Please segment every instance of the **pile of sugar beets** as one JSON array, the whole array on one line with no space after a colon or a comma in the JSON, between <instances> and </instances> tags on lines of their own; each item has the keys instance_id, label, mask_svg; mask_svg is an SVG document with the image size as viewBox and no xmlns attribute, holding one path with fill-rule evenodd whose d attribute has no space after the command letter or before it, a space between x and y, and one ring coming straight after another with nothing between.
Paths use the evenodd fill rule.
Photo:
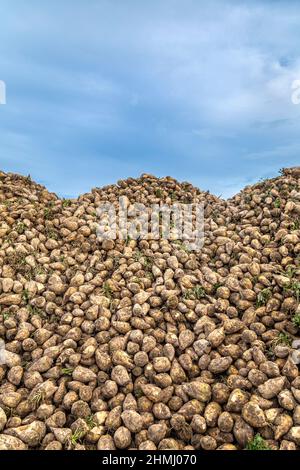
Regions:
<instances>
[{"instance_id":1,"label":"pile of sugar beets","mask_svg":"<svg viewBox=\"0 0 300 470\"><path fill-rule=\"evenodd\" d=\"M137 449L142 450L244 450L300 450L300 305L300 167L281 170L280 176L248 187L230 200L222 200L187 183L180 183L170 177L159 178L146 174L137 179L130 178L113 185L95 189L75 200L61 199L27 177L0 172L0 449L87 450ZM122 195L129 209L136 201L144 204L205 203L205 236L203 249L191 252L181 240L151 239L100 240L97 236L97 206L105 201L116 205Z\"/></svg>"}]
</instances>

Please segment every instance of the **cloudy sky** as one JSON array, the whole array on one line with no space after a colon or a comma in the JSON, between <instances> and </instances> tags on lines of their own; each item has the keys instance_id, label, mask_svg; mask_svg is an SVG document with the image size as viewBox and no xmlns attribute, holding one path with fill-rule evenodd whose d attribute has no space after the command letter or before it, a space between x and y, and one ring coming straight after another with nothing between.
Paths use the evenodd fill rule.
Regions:
<instances>
[{"instance_id":1,"label":"cloudy sky","mask_svg":"<svg viewBox=\"0 0 300 470\"><path fill-rule=\"evenodd\" d=\"M244 1L154 0L148 1L120 0L0 0L0 80L5 81L7 89L7 105L0 105L0 169L29 175L60 195L71 198L93 187L113 183L119 179L150 172L158 176L171 175L180 180L187 180L203 189L228 198L246 185L265 177L276 176L281 167L300 164L300 105L292 104L292 81L300 79L300 5L298 1Z\"/></svg>"}]
</instances>

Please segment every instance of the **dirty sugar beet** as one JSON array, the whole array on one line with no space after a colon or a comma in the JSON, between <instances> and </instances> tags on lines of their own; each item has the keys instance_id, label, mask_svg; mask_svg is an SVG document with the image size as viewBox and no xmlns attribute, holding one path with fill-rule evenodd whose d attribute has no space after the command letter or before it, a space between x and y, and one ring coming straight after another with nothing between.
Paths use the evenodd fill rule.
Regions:
<instances>
[{"instance_id":1,"label":"dirty sugar beet","mask_svg":"<svg viewBox=\"0 0 300 470\"><path fill-rule=\"evenodd\" d=\"M231 199L226 201L169 177L159 179L146 174L137 179L122 180L115 185L95 189L75 200L62 200L41 186L22 176L0 172L0 449L87 450L137 449L142 450L257 450L300 450L300 341L299 337L300 319L300 168L283 169L280 176L248 187ZM204 245L199 252L190 251L179 239L98 240L96 232L98 205L103 202L117 203L120 196L125 196L129 207L137 201L145 204L204 203Z\"/></svg>"}]
</instances>

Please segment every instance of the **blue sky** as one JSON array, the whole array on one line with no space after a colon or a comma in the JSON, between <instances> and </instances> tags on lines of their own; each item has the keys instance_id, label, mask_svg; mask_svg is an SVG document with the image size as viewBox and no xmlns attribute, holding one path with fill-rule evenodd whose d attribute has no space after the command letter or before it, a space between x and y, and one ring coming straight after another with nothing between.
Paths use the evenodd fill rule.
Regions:
<instances>
[{"instance_id":1,"label":"blue sky","mask_svg":"<svg viewBox=\"0 0 300 470\"><path fill-rule=\"evenodd\" d=\"M263 177L276 176L280 167L300 165L300 105L291 104L291 87L293 80L300 79L300 4L296 1L245 1L153 0L149 1L125 0L0 0L0 79L5 81L7 89L7 105L0 105L0 166L2 170L28 174L61 196L72 197L88 191L93 187L113 183L120 179L148 172L161 176L170 175L180 180L187 180L205 190L228 197Z\"/></svg>"}]
</instances>

